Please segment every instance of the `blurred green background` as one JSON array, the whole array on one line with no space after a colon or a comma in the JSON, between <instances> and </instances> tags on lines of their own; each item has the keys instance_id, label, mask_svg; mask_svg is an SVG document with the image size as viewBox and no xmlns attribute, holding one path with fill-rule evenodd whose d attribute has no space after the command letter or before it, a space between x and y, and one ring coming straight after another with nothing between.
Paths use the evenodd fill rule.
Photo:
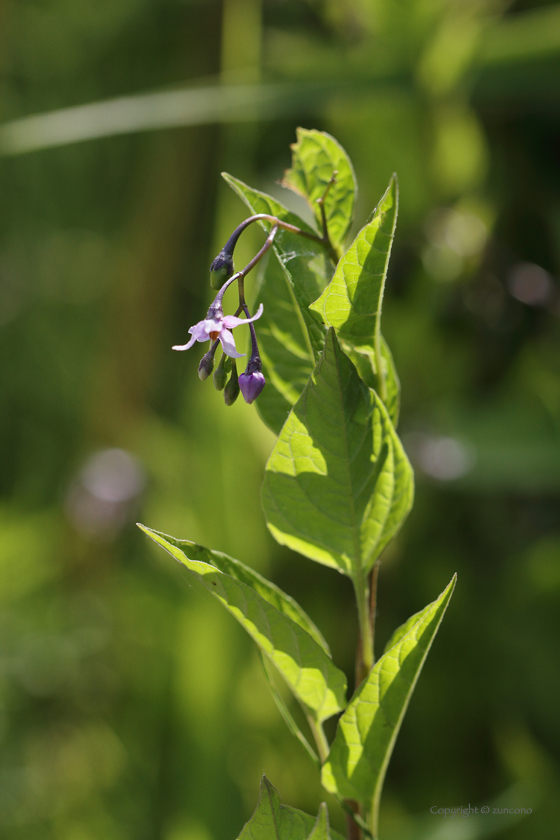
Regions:
<instances>
[{"instance_id":1,"label":"blurred green background","mask_svg":"<svg viewBox=\"0 0 560 840\"><path fill-rule=\"evenodd\" d=\"M224 406L221 395L195 375L200 354L170 352L209 306L208 265L245 211L218 176L223 169L277 196L297 124L327 130L343 144L354 162L360 187L357 223L363 223L396 169L400 178L401 208L384 311L384 329L403 383L402 434L417 474L417 503L401 535L384 557L380 580L378 647L397 624L435 598L457 570L458 588L412 702L387 779L381 827L382 840L448 840L491 836L535 840L559 836L560 438L560 4L527 0L29 0L5 0L1 12L0 393L0 837L18 840L233 840L255 807L263 770L288 803L314 813L323 797L302 749L284 730L248 638L220 606L190 584L169 558L150 548L134 521L229 552L271 578L298 598L323 630L338 662L351 674L356 631L350 587L335 573L277 547L267 533L260 510L259 482L273 440L251 405ZM522 822L505 815L449 820L430 814L430 808L493 804L534 810ZM263 235L251 229L240 243L239 265L261 244ZM343 827L342 813L328 799L334 826Z\"/></svg>"}]
</instances>

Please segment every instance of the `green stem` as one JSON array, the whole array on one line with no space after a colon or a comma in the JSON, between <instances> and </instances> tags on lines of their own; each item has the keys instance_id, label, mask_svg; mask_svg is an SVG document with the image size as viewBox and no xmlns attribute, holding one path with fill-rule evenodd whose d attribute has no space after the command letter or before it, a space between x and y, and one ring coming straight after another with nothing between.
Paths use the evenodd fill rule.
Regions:
<instances>
[{"instance_id":1,"label":"green stem","mask_svg":"<svg viewBox=\"0 0 560 840\"><path fill-rule=\"evenodd\" d=\"M357 655L356 660L356 688L366 678L374 664L373 647L373 638L369 598L369 592L370 588L367 580L361 569L359 574L354 580L354 586L357 604L359 625L359 638Z\"/></svg>"},{"instance_id":2,"label":"green stem","mask_svg":"<svg viewBox=\"0 0 560 840\"><path fill-rule=\"evenodd\" d=\"M307 720L315 741L321 764L325 762L328 756L330 748L323 729L322 724L314 720L310 715L306 713Z\"/></svg>"},{"instance_id":3,"label":"green stem","mask_svg":"<svg viewBox=\"0 0 560 840\"><path fill-rule=\"evenodd\" d=\"M372 643L372 650L373 664L375 664L375 626L377 607L377 587L380 562L378 558L370 574L369 584L370 596L370 605L369 609L370 613L370 620Z\"/></svg>"}]
</instances>

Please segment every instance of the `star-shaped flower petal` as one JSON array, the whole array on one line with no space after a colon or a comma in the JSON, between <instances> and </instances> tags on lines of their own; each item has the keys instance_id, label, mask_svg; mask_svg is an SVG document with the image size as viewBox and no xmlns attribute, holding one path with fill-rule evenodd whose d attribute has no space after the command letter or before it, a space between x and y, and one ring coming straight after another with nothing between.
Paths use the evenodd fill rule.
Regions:
<instances>
[{"instance_id":1,"label":"star-shaped flower petal","mask_svg":"<svg viewBox=\"0 0 560 840\"><path fill-rule=\"evenodd\" d=\"M261 317L263 310L263 305L261 304L256 314L251 318L241 318L231 315L223 316L214 310L214 317L204 319L193 326L188 330L192 337L186 345L174 345L172 349L180 351L190 349L196 341L202 342L219 340L225 354L233 358L239 358L245 355L237 352L233 335L231 330L238 326L251 323Z\"/></svg>"}]
</instances>

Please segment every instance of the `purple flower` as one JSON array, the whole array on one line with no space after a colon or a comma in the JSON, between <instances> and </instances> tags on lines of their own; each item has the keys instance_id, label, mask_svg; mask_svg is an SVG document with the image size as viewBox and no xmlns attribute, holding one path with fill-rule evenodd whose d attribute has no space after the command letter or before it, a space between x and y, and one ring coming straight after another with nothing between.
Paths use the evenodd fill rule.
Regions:
<instances>
[{"instance_id":1,"label":"purple flower","mask_svg":"<svg viewBox=\"0 0 560 840\"><path fill-rule=\"evenodd\" d=\"M239 386L245 400L249 404L253 402L259 395L262 391L265 385L265 378L263 374L259 369L255 371L251 372L246 371L239 376Z\"/></svg>"},{"instance_id":2,"label":"purple flower","mask_svg":"<svg viewBox=\"0 0 560 840\"><path fill-rule=\"evenodd\" d=\"M266 380L262 372L262 365L254 332L254 328L251 326L253 349L245 371L239 377L239 386L244 398L246 402L250 404L257 398L264 388Z\"/></svg>"},{"instance_id":3,"label":"purple flower","mask_svg":"<svg viewBox=\"0 0 560 840\"><path fill-rule=\"evenodd\" d=\"M186 345L173 346L172 349L180 351L189 349L196 342L215 341L219 339L224 353L233 358L239 358L244 355L237 352L233 335L231 330L239 325L248 324L261 317L263 310L263 305L261 304L256 314L251 318L242 319L232 315L224 316L220 305L210 307L207 318L199 322L190 328L191 339Z\"/></svg>"}]
</instances>

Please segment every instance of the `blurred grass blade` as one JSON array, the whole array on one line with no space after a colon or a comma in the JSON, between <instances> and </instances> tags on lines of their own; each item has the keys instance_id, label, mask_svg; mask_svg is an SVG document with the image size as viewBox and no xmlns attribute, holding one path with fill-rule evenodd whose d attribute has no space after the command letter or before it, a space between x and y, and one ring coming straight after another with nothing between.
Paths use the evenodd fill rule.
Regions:
<instances>
[{"instance_id":1,"label":"blurred grass blade","mask_svg":"<svg viewBox=\"0 0 560 840\"><path fill-rule=\"evenodd\" d=\"M321 816L321 810L317 819L297 809L282 804L278 791L264 775L261 779L259 800L255 812L240 834L237 840L311 840L310 835L315 840L328 840L329 834L313 834ZM331 830L330 836L331 840L344 840L343 836Z\"/></svg>"},{"instance_id":2,"label":"blurred grass blade","mask_svg":"<svg viewBox=\"0 0 560 840\"><path fill-rule=\"evenodd\" d=\"M273 119L285 113L296 112L304 102L312 109L322 104L333 89L332 84L311 83L285 84L207 85L177 90L140 94L96 102L25 117L0 125L0 155L14 155L98 138L149 130L214 123L251 121L261 119Z\"/></svg>"},{"instance_id":3,"label":"blurred grass blade","mask_svg":"<svg viewBox=\"0 0 560 840\"><path fill-rule=\"evenodd\" d=\"M277 541L323 564L337 568L359 583L403 522L412 504L413 490L412 470L383 403L361 380L353 364L342 351L332 328L327 335L323 354L301 396L289 415L267 465L263 487L263 505L268 526Z\"/></svg>"},{"instance_id":4,"label":"blurred grass blade","mask_svg":"<svg viewBox=\"0 0 560 840\"><path fill-rule=\"evenodd\" d=\"M209 591L213 594L240 623L283 676L292 692L315 721L322 722L345 707L346 677L332 662L329 656L313 637L301 626L274 606L250 585L221 571L218 564L225 563L225 555L216 558L216 565L203 561L189 558L177 545L143 525L138 525L144 532L179 562ZM213 557L213 552L207 551L204 556Z\"/></svg>"},{"instance_id":5,"label":"blurred grass blade","mask_svg":"<svg viewBox=\"0 0 560 840\"><path fill-rule=\"evenodd\" d=\"M367 678L358 689L339 721L335 738L328 759L323 768L322 783L328 791L365 803L373 802L373 835L377 832L376 824L381 792L387 768L403 718L420 673L453 592L456 580L455 575L440 597L415 617L421 616L394 645L377 662Z\"/></svg>"},{"instance_id":6,"label":"blurred grass blade","mask_svg":"<svg viewBox=\"0 0 560 840\"><path fill-rule=\"evenodd\" d=\"M318 231L322 233L322 215L317 200L322 197L335 171L337 172L336 180L331 186L325 199L324 206L330 240L336 249L341 246L352 224L357 187L354 171L350 160L345 151L335 139L325 132L297 128L297 142L292 145L292 168L286 171L282 183L307 199L315 216Z\"/></svg>"}]
</instances>

